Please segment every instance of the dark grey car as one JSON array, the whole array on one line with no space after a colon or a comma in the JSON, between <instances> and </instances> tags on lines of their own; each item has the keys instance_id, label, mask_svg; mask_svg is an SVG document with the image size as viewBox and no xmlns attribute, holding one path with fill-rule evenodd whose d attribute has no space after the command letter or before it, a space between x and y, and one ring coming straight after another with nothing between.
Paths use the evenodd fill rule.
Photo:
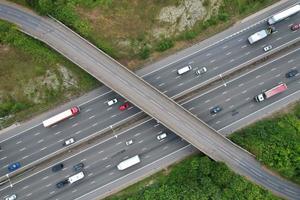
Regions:
<instances>
[{"instance_id":1,"label":"dark grey car","mask_svg":"<svg viewBox=\"0 0 300 200\"><path fill-rule=\"evenodd\" d=\"M61 181L56 184L56 186L57 188L61 188L68 184L69 183L67 179L62 181Z\"/></svg>"},{"instance_id":2,"label":"dark grey car","mask_svg":"<svg viewBox=\"0 0 300 200\"><path fill-rule=\"evenodd\" d=\"M222 109L220 106L216 106L210 110L211 115L212 114L215 114L223 110Z\"/></svg>"},{"instance_id":3,"label":"dark grey car","mask_svg":"<svg viewBox=\"0 0 300 200\"><path fill-rule=\"evenodd\" d=\"M75 172L79 172L82 171L83 167L84 169L84 164L83 163L79 163L74 166L73 167L73 168Z\"/></svg>"},{"instance_id":4,"label":"dark grey car","mask_svg":"<svg viewBox=\"0 0 300 200\"><path fill-rule=\"evenodd\" d=\"M63 163L60 163L52 167L52 171L55 172L57 172L63 169L64 166Z\"/></svg>"},{"instance_id":5,"label":"dark grey car","mask_svg":"<svg viewBox=\"0 0 300 200\"><path fill-rule=\"evenodd\" d=\"M290 78L293 77L298 74L298 70L294 69L296 70L292 70L286 73L286 78Z\"/></svg>"}]
</instances>

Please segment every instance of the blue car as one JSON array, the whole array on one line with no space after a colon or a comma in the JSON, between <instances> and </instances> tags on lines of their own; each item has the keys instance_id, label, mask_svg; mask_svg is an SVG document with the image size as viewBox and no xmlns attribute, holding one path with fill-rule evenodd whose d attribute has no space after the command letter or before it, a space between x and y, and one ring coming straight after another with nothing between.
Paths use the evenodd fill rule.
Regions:
<instances>
[{"instance_id":1,"label":"blue car","mask_svg":"<svg viewBox=\"0 0 300 200\"><path fill-rule=\"evenodd\" d=\"M15 171L16 170L21 167L21 166L20 162L15 162L17 163L13 163L8 166L9 173L10 172Z\"/></svg>"}]
</instances>

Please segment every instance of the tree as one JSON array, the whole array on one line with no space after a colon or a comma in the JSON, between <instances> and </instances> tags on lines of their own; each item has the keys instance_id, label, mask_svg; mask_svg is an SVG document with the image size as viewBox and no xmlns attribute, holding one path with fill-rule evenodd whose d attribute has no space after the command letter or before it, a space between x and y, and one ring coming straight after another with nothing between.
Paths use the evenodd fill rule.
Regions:
<instances>
[{"instance_id":1,"label":"tree","mask_svg":"<svg viewBox=\"0 0 300 200\"><path fill-rule=\"evenodd\" d=\"M38 12L39 10L40 14L45 15L50 14L53 10L54 6L52 0L39 0L38 3Z\"/></svg>"}]
</instances>

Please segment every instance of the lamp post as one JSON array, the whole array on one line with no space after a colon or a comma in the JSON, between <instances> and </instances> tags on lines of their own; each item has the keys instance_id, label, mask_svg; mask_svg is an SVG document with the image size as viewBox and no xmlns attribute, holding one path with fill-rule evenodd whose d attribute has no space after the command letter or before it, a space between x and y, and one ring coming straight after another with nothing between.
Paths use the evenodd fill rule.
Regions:
<instances>
[{"instance_id":1,"label":"lamp post","mask_svg":"<svg viewBox=\"0 0 300 200\"><path fill-rule=\"evenodd\" d=\"M225 81L222 76L222 74L219 74L220 77L224 83L225 88L227 85Z\"/></svg>"},{"instance_id":2,"label":"lamp post","mask_svg":"<svg viewBox=\"0 0 300 200\"><path fill-rule=\"evenodd\" d=\"M13 186L9 177L9 174L6 174L7 177L11 188L13 187Z\"/></svg>"}]
</instances>

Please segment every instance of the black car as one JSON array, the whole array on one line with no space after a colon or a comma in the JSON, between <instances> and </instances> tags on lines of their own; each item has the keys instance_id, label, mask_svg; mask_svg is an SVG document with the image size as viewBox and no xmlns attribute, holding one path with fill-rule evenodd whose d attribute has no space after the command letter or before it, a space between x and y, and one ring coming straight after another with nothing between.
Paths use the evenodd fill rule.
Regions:
<instances>
[{"instance_id":1,"label":"black car","mask_svg":"<svg viewBox=\"0 0 300 200\"><path fill-rule=\"evenodd\" d=\"M83 167L84 169L84 164L83 163L79 163L74 166L73 167L73 168L75 172L79 172L82 171Z\"/></svg>"},{"instance_id":2,"label":"black car","mask_svg":"<svg viewBox=\"0 0 300 200\"><path fill-rule=\"evenodd\" d=\"M298 74L298 70L294 69L296 70L292 70L286 73L286 78L290 78L296 76L294 75Z\"/></svg>"},{"instance_id":3,"label":"black car","mask_svg":"<svg viewBox=\"0 0 300 200\"><path fill-rule=\"evenodd\" d=\"M57 172L61 170L61 168L62 170L64 166L63 163L59 163L61 164L58 164L52 167L52 171L55 172Z\"/></svg>"},{"instance_id":4,"label":"black car","mask_svg":"<svg viewBox=\"0 0 300 200\"><path fill-rule=\"evenodd\" d=\"M222 109L220 106L215 106L217 107L212 108L210 111L211 114L215 114L223 110Z\"/></svg>"},{"instance_id":5,"label":"black car","mask_svg":"<svg viewBox=\"0 0 300 200\"><path fill-rule=\"evenodd\" d=\"M68 184L69 183L67 179L62 181L61 181L56 184L56 186L57 188L61 188Z\"/></svg>"}]
</instances>

